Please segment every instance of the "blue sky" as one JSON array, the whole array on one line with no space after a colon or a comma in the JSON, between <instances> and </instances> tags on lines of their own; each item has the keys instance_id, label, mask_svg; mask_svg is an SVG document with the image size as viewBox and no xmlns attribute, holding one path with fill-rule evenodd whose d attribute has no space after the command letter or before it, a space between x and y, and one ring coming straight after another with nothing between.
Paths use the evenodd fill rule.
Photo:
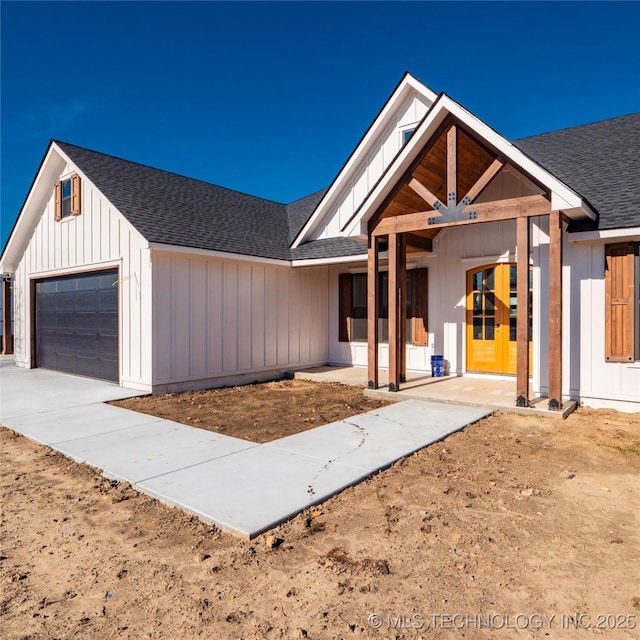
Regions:
<instances>
[{"instance_id":1,"label":"blue sky","mask_svg":"<svg viewBox=\"0 0 640 640\"><path fill-rule=\"evenodd\" d=\"M1 158L0 244L4 245L51 137L282 202L288 202L328 186L406 69L437 92L446 92L510 139L640 111L640 3L634 2L372 2L230 2L1 2Z\"/></svg>"}]
</instances>

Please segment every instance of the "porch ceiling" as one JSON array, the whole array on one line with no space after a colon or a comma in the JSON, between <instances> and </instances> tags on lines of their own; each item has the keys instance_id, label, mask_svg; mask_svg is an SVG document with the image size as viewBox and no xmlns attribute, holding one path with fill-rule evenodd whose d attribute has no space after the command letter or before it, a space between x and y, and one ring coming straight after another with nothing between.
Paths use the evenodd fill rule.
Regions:
<instances>
[{"instance_id":1,"label":"porch ceiling","mask_svg":"<svg viewBox=\"0 0 640 640\"><path fill-rule=\"evenodd\" d=\"M453 118L449 117L445 120L422 150L413 164L398 182L369 224L369 228L373 229L384 219L426 212L429 216L438 217L449 207L456 206L463 207L463 202L475 202L482 201L484 206L497 200L484 197L483 193L507 165L507 161L499 156L497 152L489 148ZM414 231L426 238L435 238L440 228L426 228ZM538 193L543 190L542 186L535 184ZM523 176L524 180L531 183L530 176Z\"/></svg>"}]
</instances>

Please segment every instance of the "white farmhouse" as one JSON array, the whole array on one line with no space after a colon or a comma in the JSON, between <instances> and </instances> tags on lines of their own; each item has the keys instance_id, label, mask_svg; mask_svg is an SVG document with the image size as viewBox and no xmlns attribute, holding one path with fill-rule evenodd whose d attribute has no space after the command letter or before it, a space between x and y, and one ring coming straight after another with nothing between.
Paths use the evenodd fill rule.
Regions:
<instances>
[{"instance_id":1,"label":"white farmhouse","mask_svg":"<svg viewBox=\"0 0 640 640\"><path fill-rule=\"evenodd\" d=\"M329 188L292 204L280 204L57 141L51 142L0 259L3 282L5 353L13 348L18 366L49 368L113 381L124 386L156 393L265 379L292 369L332 363L366 368L369 387L379 386L378 367L388 368L390 390L400 389L408 371L429 371L431 355L443 355L449 375L483 374L512 377L514 405L527 406L534 395L548 397L550 409L558 409L568 397L592 405L640 412L640 113L510 142L445 94L437 94L408 74L401 81ZM9 313L12 301L15 313L12 340Z\"/></svg>"}]
</instances>

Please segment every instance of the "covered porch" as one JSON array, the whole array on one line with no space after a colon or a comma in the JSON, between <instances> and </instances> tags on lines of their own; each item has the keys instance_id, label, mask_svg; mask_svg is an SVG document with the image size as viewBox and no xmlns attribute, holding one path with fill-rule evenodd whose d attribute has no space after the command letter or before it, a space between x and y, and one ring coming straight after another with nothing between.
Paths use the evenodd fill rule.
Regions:
<instances>
[{"instance_id":1,"label":"covered porch","mask_svg":"<svg viewBox=\"0 0 640 640\"><path fill-rule=\"evenodd\" d=\"M547 351L537 362L545 362L549 393L545 403L547 410L562 412L565 404L562 394L563 351L562 236L566 217L556 204L552 188L521 167L467 123L449 113L414 149L415 156L387 178L386 191L371 195L362 208L367 211L360 223L368 242L367 281L367 323L368 365L366 385L371 392L379 390L384 383L379 362L380 271L383 260L387 271L388 353L385 393L430 397L447 396L448 401L467 399L471 393L496 395L496 406L539 409L542 400L533 398L530 380L532 373L532 297L530 271L533 265L531 236L533 218L548 229L548 253L543 264L536 265L545 273L545 291L537 290L536 296L544 295L546 316L537 318L538 326L545 325L535 337L535 349ZM506 221L515 226L515 247L503 247L514 257L510 275L512 282L501 299L494 290L493 273L486 269L472 284L469 270L465 301L466 315L459 332L458 348L467 354L463 368L464 373L512 373L512 378L480 382L475 378L413 380L407 370L406 348L407 306L407 256L413 253L432 253L443 232L456 233L463 227L484 225ZM491 356L496 363L510 360L511 368L502 365L491 368ZM440 280L437 286L446 287L452 283ZM450 275L441 271L440 278Z\"/></svg>"},{"instance_id":2,"label":"covered porch","mask_svg":"<svg viewBox=\"0 0 640 640\"><path fill-rule=\"evenodd\" d=\"M379 369L379 389L365 389L366 395L392 401L401 401L409 399L425 400L455 404L462 404L518 413L567 417L577 406L576 401L564 397L562 411L552 411L547 407L547 398L531 398L529 407L517 407L513 401L513 380L493 376L469 374L464 376L451 376L436 378L422 372L408 372L405 381L397 392L390 392L388 386L389 369ZM367 387L367 369L360 367L334 366L327 365L293 372L294 378L307 380L332 382Z\"/></svg>"}]
</instances>

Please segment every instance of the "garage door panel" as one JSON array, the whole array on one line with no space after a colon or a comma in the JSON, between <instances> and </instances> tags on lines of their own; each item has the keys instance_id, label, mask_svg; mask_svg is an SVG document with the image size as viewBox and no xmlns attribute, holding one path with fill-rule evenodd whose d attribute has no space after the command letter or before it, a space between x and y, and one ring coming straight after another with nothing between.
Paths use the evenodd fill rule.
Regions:
<instances>
[{"instance_id":1,"label":"garage door panel","mask_svg":"<svg viewBox=\"0 0 640 640\"><path fill-rule=\"evenodd\" d=\"M117 306L118 297L118 293L117 289L113 289L103 289L98 291L98 296L99 300L98 305L100 309L108 309L110 310Z\"/></svg>"},{"instance_id":2,"label":"garage door panel","mask_svg":"<svg viewBox=\"0 0 640 640\"><path fill-rule=\"evenodd\" d=\"M88 311L93 312L97 306L98 302L98 292L94 290L77 290L75 301L75 310L80 312L83 311Z\"/></svg>"},{"instance_id":3,"label":"garage door panel","mask_svg":"<svg viewBox=\"0 0 640 640\"><path fill-rule=\"evenodd\" d=\"M119 381L118 342L118 326L119 322L118 303L117 269L108 272L81 274L39 281L36 285L35 327L36 333L36 365L76 374L115 381Z\"/></svg>"}]
</instances>

